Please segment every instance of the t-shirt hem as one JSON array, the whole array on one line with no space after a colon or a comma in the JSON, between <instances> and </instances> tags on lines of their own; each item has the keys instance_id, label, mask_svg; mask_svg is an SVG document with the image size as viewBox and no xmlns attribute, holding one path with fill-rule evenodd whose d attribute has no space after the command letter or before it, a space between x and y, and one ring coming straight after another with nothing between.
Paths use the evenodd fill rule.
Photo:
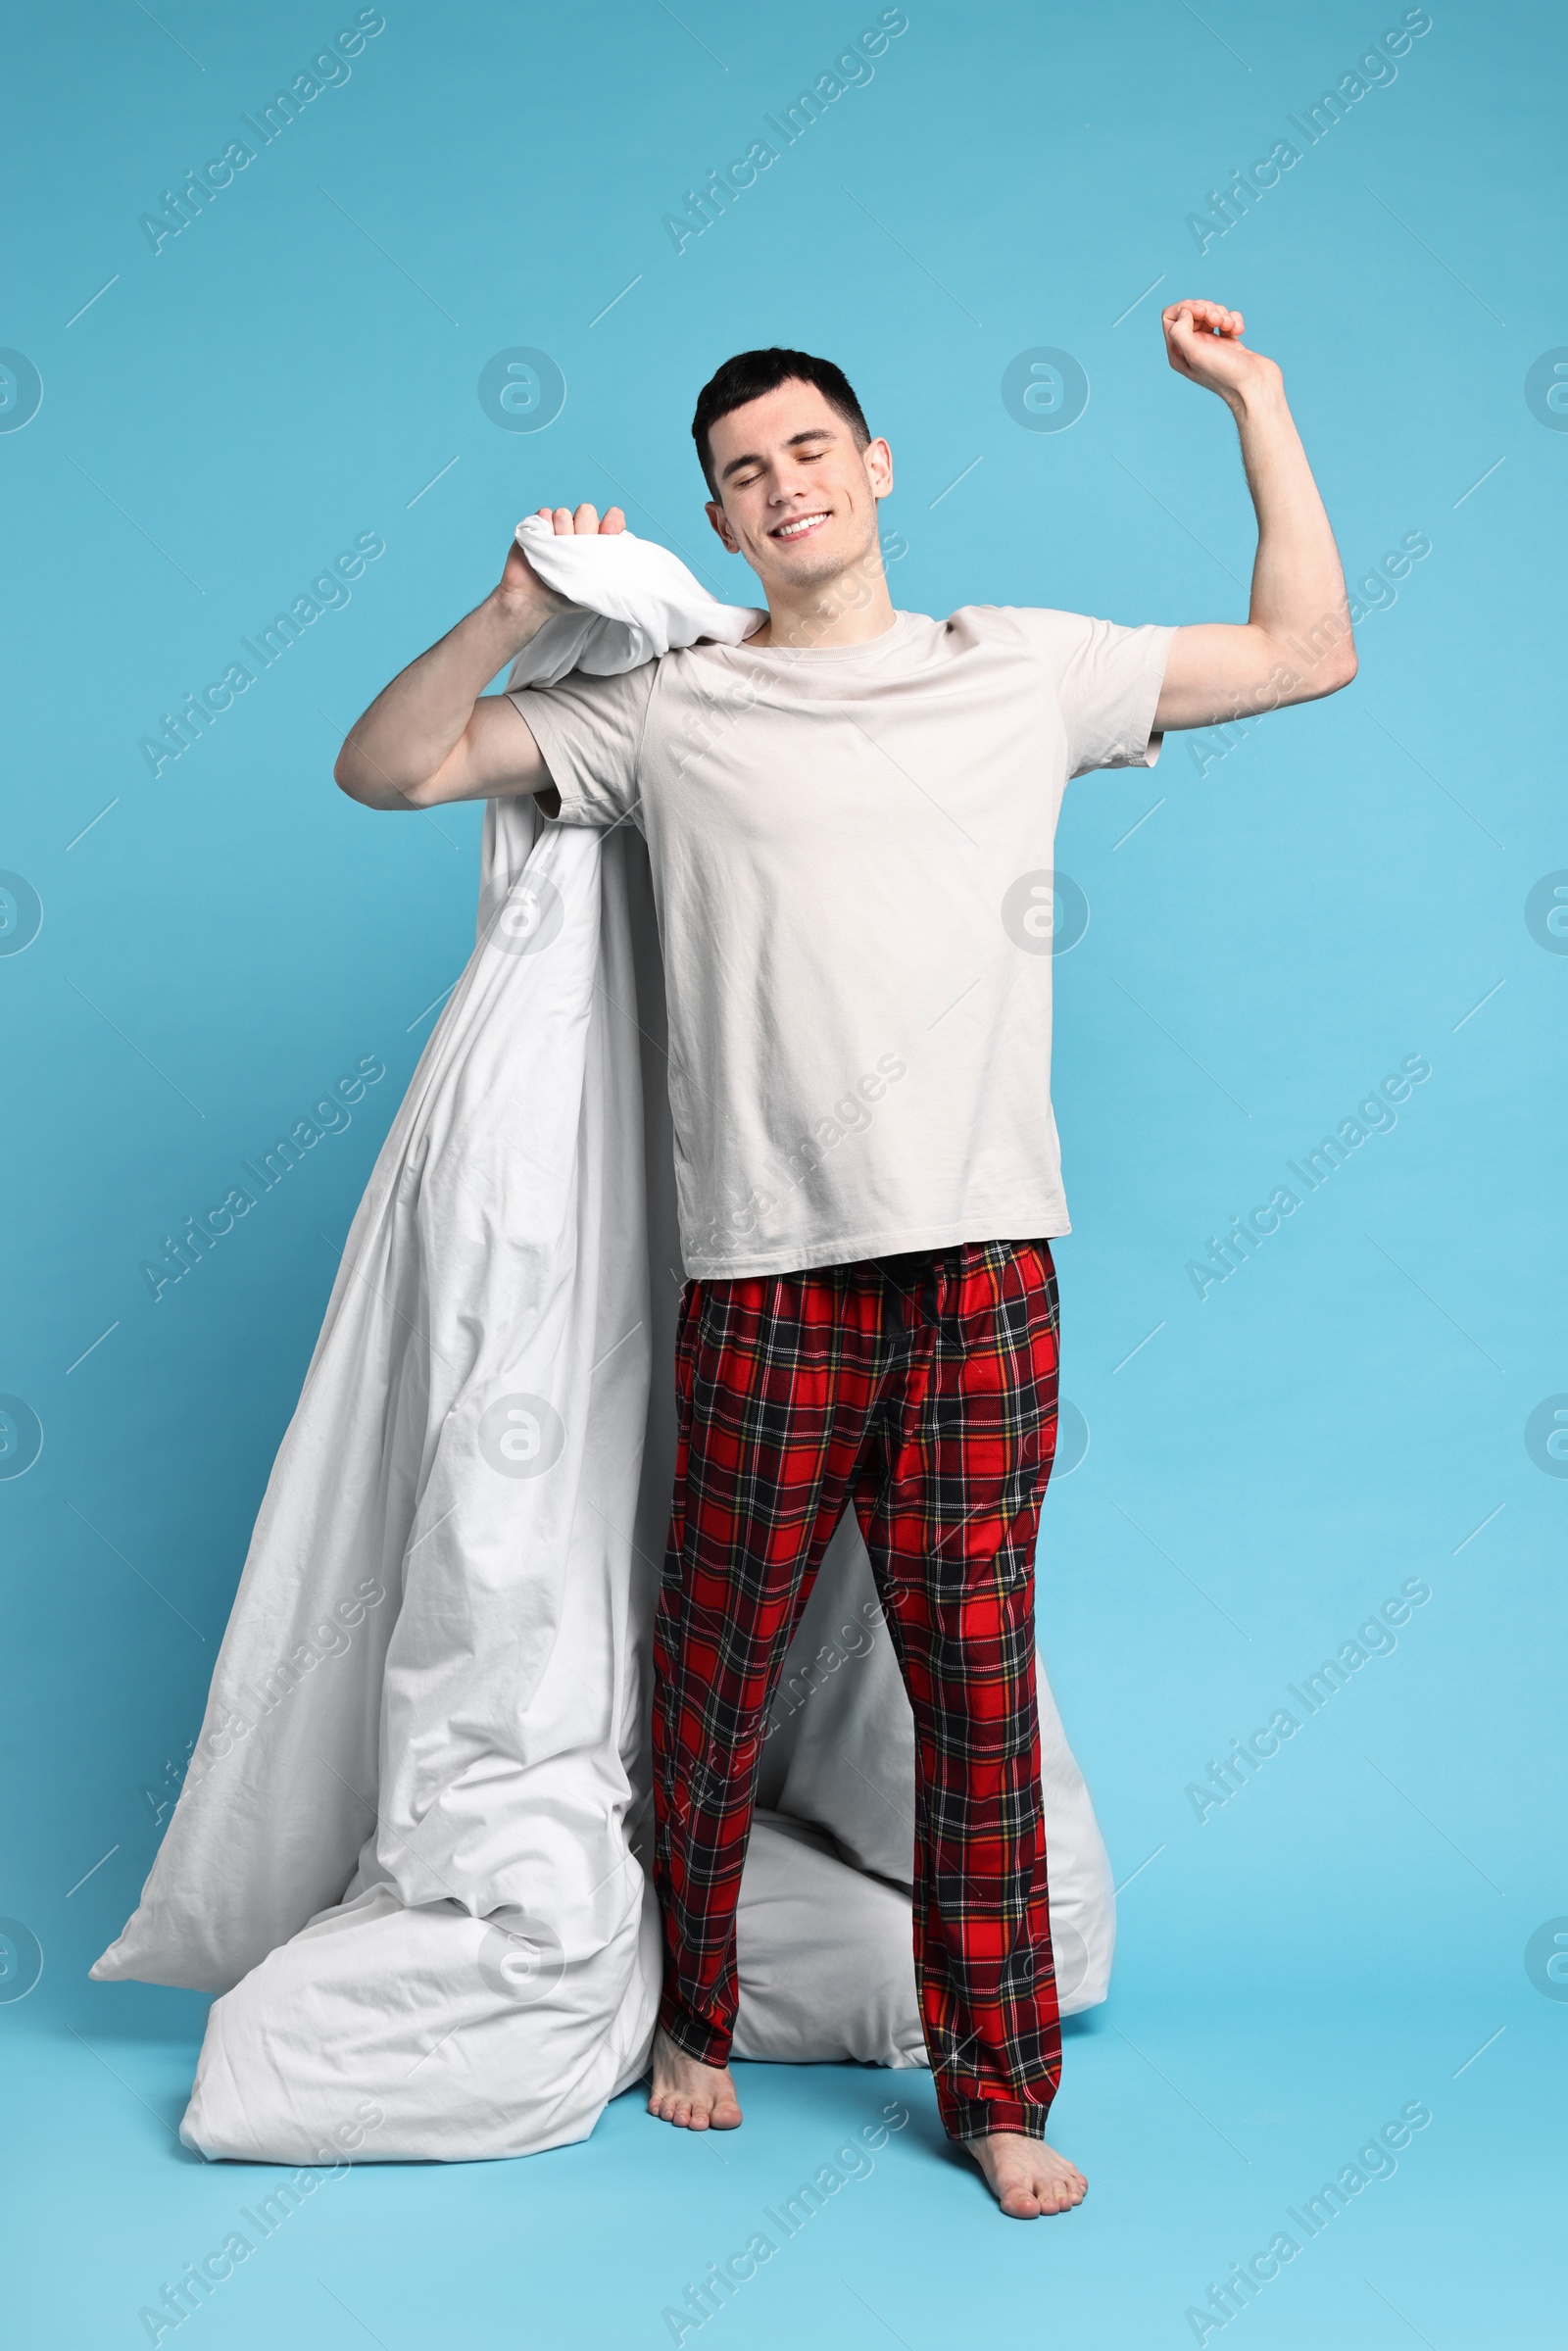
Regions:
<instances>
[{"instance_id":1,"label":"t-shirt hem","mask_svg":"<svg viewBox=\"0 0 1568 2351\"><path fill-rule=\"evenodd\" d=\"M531 732L560 800L559 822L576 826L597 826L607 830L616 819L592 807L579 788L577 751L571 740L569 723L563 714L551 709L547 688L523 687L507 692ZM626 813L634 812L635 799Z\"/></svg>"},{"instance_id":2,"label":"t-shirt hem","mask_svg":"<svg viewBox=\"0 0 1568 2351\"><path fill-rule=\"evenodd\" d=\"M1153 768L1163 748L1164 730L1154 731L1154 720L1176 632L1175 625L1150 623L1145 626L1145 656L1125 744L1104 759L1096 760L1092 769L1075 769L1069 781L1084 773L1128 768Z\"/></svg>"},{"instance_id":3,"label":"t-shirt hem","mask_svg":"<svg viewBox=\"0 0 1568 2351\"><path fill-rule=\"evenodd\" d=\"M1072 1228L1060 1198L923 1227L878 1228L858 1235L825 1237L812 1244L787 1243L770 1251L708 1260L682 1247L686 1279L706 1281L745 1279L765 1275L808 1271L895 1254L941 1249L992 1240L1054 1240L1067 1236Z\"/></svg>"},{"instance_id":4,"label":"t-shirt hem","mask_svg":"<svg viewBox=\"0 0 1568 2351\"><path fill-rule=\"evenodd\" d=\"M1128 766L1152 768L1157 763L1163 746L1164 730L1154 731L1154 720L1176 632L1175 625L1151 624L1152 635L1142 684L1143 699L1129 746Z\"/></svg>"}]
</instances>

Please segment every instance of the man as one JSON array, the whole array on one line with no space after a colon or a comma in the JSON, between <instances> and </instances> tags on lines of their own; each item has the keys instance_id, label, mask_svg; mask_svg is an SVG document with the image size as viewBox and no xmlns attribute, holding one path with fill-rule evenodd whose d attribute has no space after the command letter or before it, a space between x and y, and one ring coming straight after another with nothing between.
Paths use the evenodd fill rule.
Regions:
<instances>
[{"instance_id":1,"label":"man","mask_svg":"<svg viewBox=\"0 0 1568 2351\"><path fill-rule=\"evenodd\" d=\"M481 692L562 605L513 545L499 586L378 697L343 746L336 780L364 804L385 809L532 791L564 822L637 822L649 845L665 966L685 1284L677 1337L678 1454L669 1542L655 1628L655 1865L666 1952L649 2111L697 2130L741 2122L727 2061L736 2004L734 1918L767 1710L790 1635L846 1502L858 1512L916 1719L915 1947L922 2016L945 2129L973 2154L1005 2214L1023 2219L1076 2205L1086 2182L1043 2138L1060 2069L1034 1710L1033 1553L1055 1437L1057 1295L1049 1240L1068 1230L1049 1091L1053 832L1065 780L1095 767L1154 763L1163 733L1322 696L1356 670L1339 555L1273 362L1246 350L1240 314L1189 300L1162 315L1169 363L1233 409L1259 528L1247 621L1133 629L1052 610L966 607L943 623L893 609L879 554L877 505L893 488L893 462L837 367L796 351L750 352L726 363L701 395L693 427L714 532L758 575L767 620L740 647L700 644L612 679L572 675L548 691ZM622 530L621 513L554 509L557 533Z\"/></svg>"}]
</instances>

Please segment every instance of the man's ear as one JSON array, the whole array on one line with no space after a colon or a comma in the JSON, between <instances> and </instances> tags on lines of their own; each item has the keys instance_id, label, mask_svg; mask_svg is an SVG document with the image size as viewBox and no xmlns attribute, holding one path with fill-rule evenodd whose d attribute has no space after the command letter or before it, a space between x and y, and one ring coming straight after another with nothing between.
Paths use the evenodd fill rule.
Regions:
<instances>
[{"instance_id":1,"label":"man's ear","mask_svg":"<svg viewBox=\"0 0 1568 2351\"><path fill-rule=\"evenodd\" d=\"M735 537L721 504L710 499L706 506L706 511L710 523L727 551L732 554L740 553L739 543Z\"/></svg>"},{"instance_id":2,"label":"man's ear","mask_svg":"<svg viewBox=\"0 0 1568 2351\"><path fill-rule=\"evenodd\" d=\"M885 440L879 437L869 442L861 457L875 497L880 500L890 494L894 485L894 472L891 449Z\"/></svg>"}]
</instances>

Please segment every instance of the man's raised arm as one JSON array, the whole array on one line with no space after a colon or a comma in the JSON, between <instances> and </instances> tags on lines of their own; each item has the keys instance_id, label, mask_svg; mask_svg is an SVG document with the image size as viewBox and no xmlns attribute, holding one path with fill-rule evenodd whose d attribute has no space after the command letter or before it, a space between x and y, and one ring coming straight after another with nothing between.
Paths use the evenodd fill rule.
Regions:
<instances>
[{"instance_id":1,"label":"man's raised arm","mask_svg":"<svg viewBox=\"0 0 1568 2351\"><path fill-rule=\"evenodd\" d=\"M1330 524L1287 403L1279 365L1242 346L1243 316L1207 301L1182 301L1162 313L1167 355L1173 368L1225 400L1237 420L1246 474L1257 516L1258 535L1247 622L1202 624L1177 628L1153 723L1156 730L1200 727L1324 696L1349 684L1357 668L1342 566Z\"/></svg>"},{"instance_id":2,"label":"man's raised arm","mask_svg":"<svg viewBox=\"0 0 1568 2351\"><path fill-rule=\"evenodd\" d=\"M481 689L526 646L550 617L575 608L545 585L514 540L500 581L482 603L390 682L352 728L338 756L333 774L341 790L364 805L378 809L418 809L444 802L553 792L550 776L528 726L507 695L485 696ZM596 510L584 504L575 511L539 509L559 535L624 530L624 516L614 507L600 521Z\"/></svg>"}]
</instances>

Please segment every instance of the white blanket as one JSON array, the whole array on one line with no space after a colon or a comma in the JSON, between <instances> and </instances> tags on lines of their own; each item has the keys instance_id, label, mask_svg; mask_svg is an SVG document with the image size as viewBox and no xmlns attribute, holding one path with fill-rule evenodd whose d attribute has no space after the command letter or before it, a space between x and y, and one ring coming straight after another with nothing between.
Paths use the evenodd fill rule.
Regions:
<instances>
[{"instance_id":1,"label":"white blanket","mask_svg":"<svg viewBox=\"0 0 1568 2351\"><path fill-rule=\"evenodd\" d=\"M92 1972L218 1990L182 2135L206 2154L272 2160L471 2158L519 2154L580 2138L646 2065L661 1980L657 1913L646 1872L650 1629L673 1458L672 1325L679 1288L660 963L646 854L637 835L546 825L527 798L488 808L478 943L422 1054L353 1224L319 1338L259 1516L187 1780L134 1918ZM923 2063L908 1945L913 1731L852 1512L836 1538L785 1670L742 1894L737 2056ZM711 603L667 553L633 538L564 539L524 522L518 533L552 583L597 610L553 620L514 666L510 684L620 668L702 634L739 641L758 615ZM1113 1933L1108 1869L1085 1792L1042 1683L1053 1918L1066 2010L1104 1997Z\"/></svg>"}]
</instances>

